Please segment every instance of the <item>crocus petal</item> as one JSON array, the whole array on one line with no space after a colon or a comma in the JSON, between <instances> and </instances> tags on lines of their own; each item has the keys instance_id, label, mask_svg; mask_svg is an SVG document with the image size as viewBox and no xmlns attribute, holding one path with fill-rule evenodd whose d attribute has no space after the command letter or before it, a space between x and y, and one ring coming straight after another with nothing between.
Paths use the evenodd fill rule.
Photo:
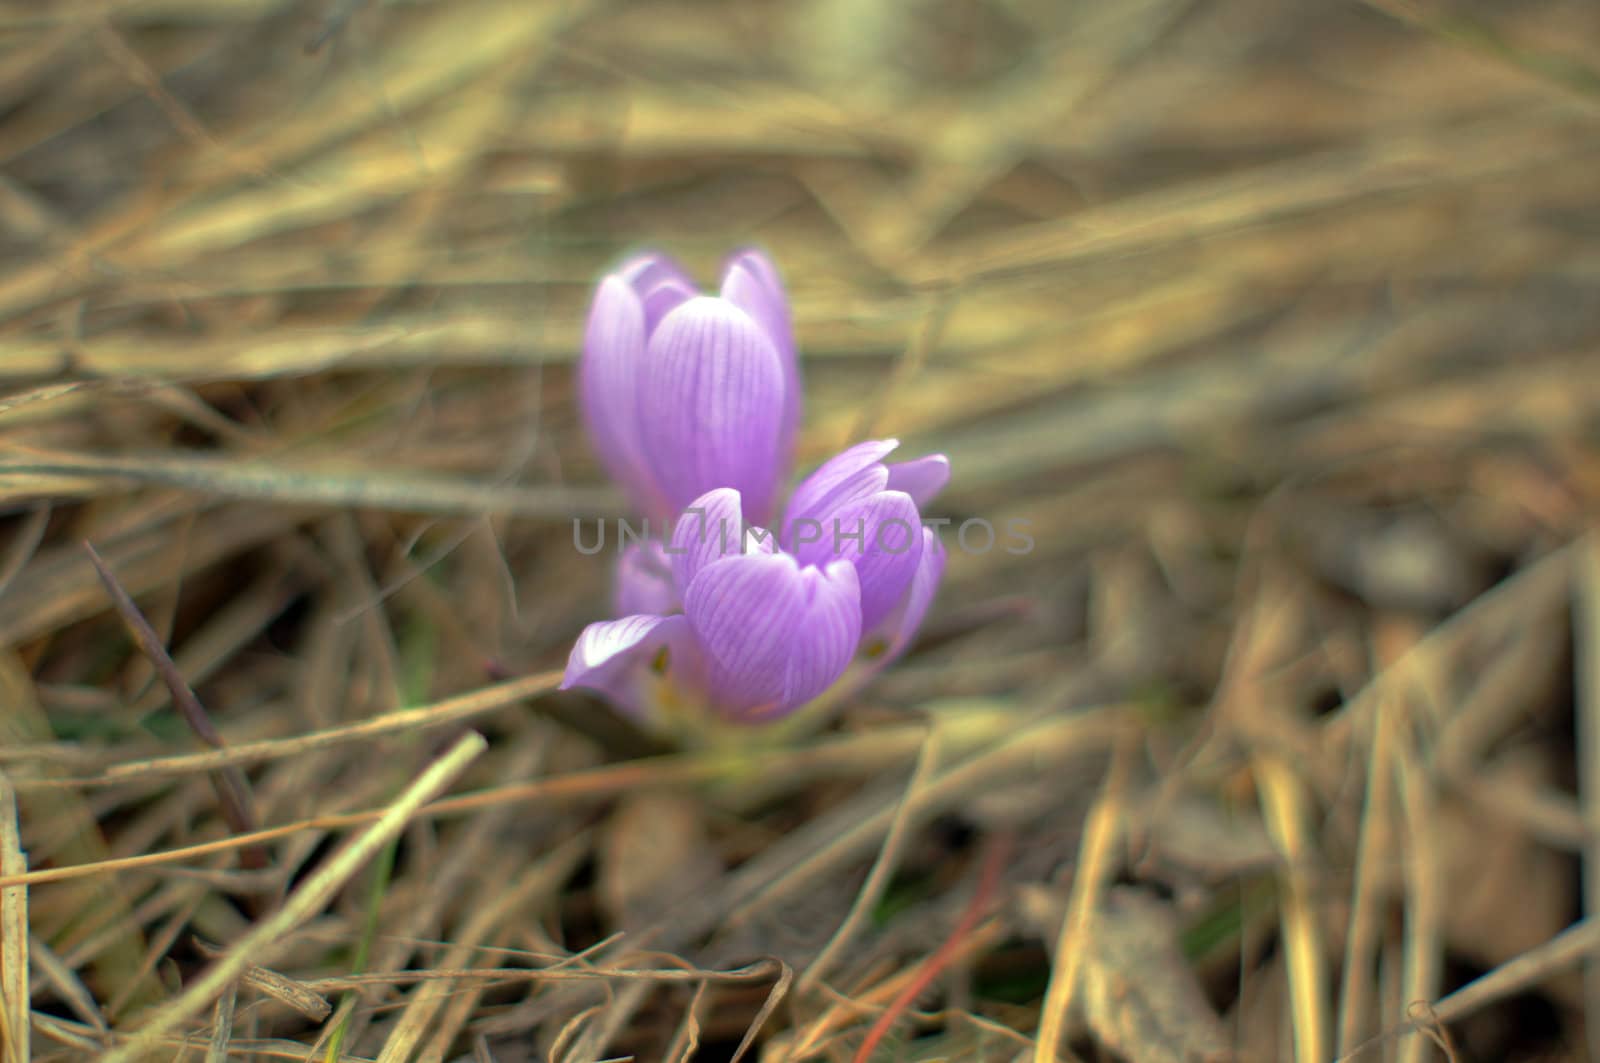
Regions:
<instances>
[{"instance_id":1,"label":"crocus petal","mask_svg":"<svg viewBox=\"0 0 1600 1063\"><path fill-rule=\"evenodd\" d=\"M836 559L849 561L855 566L859 578L863 629L869 630L893 610L905 595L918 568L923 548L923 530L916 505L905 492L882 491L834 511L823 522L820 538L796 548L796 558L803 564L820 565Z\"/></svg>"},{"instance_id":2,"label":"crocus petal","mask_svg":"<svg viewBox=\"0 0 1600 1063\"><path fill-rule=\"evenodd\" d=\"M823 569L801 566L790 556L782 553L735 556L714 562L700 571L685 595L685 611L703 654L709 694L725 715L748 720L780 715L812 699L834 682L851 661L860 638L859 582L853 565L838 561Z\"/></svg>"},{"instance_id":3,"label":"crocus petal","mask_svg":"<svg viewBox=\"0 0 1600 1063\"><path fill-rule=\"evenodd\" d=\"M617 566L613 612L620 616L639 614L669 615L681 610L681 601L673 580L672 564L661 543L653 539L630 544L623 552Z\"/></svg>"},{"instance_id":4,"label":"crocus petal","mask_svg":"<svg viewBox=\"0 0 1600 1063\"><path fill-rule=\"evenodd\" d=\"M730 488L719 488L700 496L679 516L672 533L670 544L665 551L670 561L672 575L678 595L682 595L702 568L725 557L749 553L773 553L777 549L773 535L743 521L740 493Z\"/></svg>"},{"instance_id":5,"label":"crocus petal","mask_svg":"<svg viewBox=\"0 0 1600 1063\"><path fill-rule=\"evenodd\" d=\"M646 351L644 312L635 291L621 278L613 274L602 281L589 314L579 375L582 411L590 440L608 473L626 489L637 506L647 512L660 512L663 507L652 477L641 458L637 410L637 383Z\"/></svg>"},{"instance_id":6,"label":"crocus petal","mask_svg":"<svg viewBox=\"0 0 1600 1063\"><path fill-rule=\"evenodd\" d=\"M666 315L683 303L699 294L694 288L669 279L641 294L641 299L644 311L646 335L652 334Z\"/></svg>"},{"instance_id":7,"label":"crocus petal","mask_svg":"<svg viewBox=\"0 0 1600 1063\"><path fill-rule=\"evenodd\" d=\"M688 273L672 258L657 252L647 252L626 261L616 273L634 290L644 308L646 337L651 334L668 312L699 293Z\"/></svg>"},{"instance_id":8,"label":"crocus petal","mask_svg":"<svg viewBox=\"0 0 1600 1063\"><path fill-rule=\"evenodd\" d=\"M859 443L828 460L797 487L791 497L786 510L783 530L785 544L795 542L798 522L824 522L835 510L883 490L886 486L888 473L881 460L898 446L898 441L891 439Z\"/></svg>"},{"instance_id":9,"label":"crocus petal","mask_svg":"<svg viewBox=\"0 0 1600 1063\"><path fill-rule=\"evenodd\" d=\"M772 500L781 471L778 449L783 397L783 372L772 344L747 314L721 299L697 296L672 309L649 339L638 384L638 419L642 456L675 513L708 490L724 485L740 492L748 519L762 521Z\"/></svg>"},{"instance_id":10,"label":"crocus petal","mask_svg":"<svg viewBox=\"0 0 1600 1063\"><path fill-rule=\"evenodd\" d=\"M934 529L924 527L921 557L916 573L906 594L888 616L863 635L860 654L830 696L849 697L902 655L911 644L936 595L946 565L946 551Z\"/></svg>"},{"instance_id":11,"label":"crocus petal","mask_svg":"<svg viewBox=\"0 0 1600 1063\"><path fill-rule=\"evenodd\" d=\"M880 664L885 665L902 654L915 636L935 596L943 576L947 558L946 550L933 528L922 528L922 549L917 569L907 593L891 612L864 641L870 650L876 638L881 639L885 647Z\"/></svg>"},{"instance_id":12,"label":"crocus petal","mask_svg":"<svg viewBox=\"0 0 1600 1063\"><path fill-rule=\"evenodd\" d=\"M888 465L887 489L907 492L921 511L943 490L949 480L950 466L948 458L940 453L901 463Z\"/></svg>"},{"instance_id":13,"label":"crocus petal","mask_svg":"<svg viewBox=\"0 0 1600 1063\"><path fill-rule=\"evenodd\" d=\"M695 292L695 287L690 276L672 257L659 252L645 252L630 258L615 272L638 293L643 294L663 283L671 283Z\"/></svg>"},{"instance_id":14,"label":"crocus petal","mask_svg":"<svg viewBox=\"0 0 1600 1063\"><path fill-rule=\"evenodd\" d=\"M747 249L736 253L729 259L724 268L724 275L738 267L749 273L777 298L786 301L780 275L775 265L767 255L757 249Z\"/></svg>"},{"instance_id":15,"label":"crocus petal","mask_svg":"<svg viewBox=\"0 0 1600 1063\"><path fill-rule=\"evenodd\" d=\"M725 267L720 296L743 310L762 328L778 352L784 372L785 394L782 441L784 455L789 452L801 417L802 388L791 313L786 295L775 266L764 254L751 250L736 254Z\"/></svg>"},{"instance_id":16,"label":"crocus petal","mask_svg":"<svg viewBox=\"0 0 1600 1063\"><path fill-rule=\"evenodd\" d=\"M848 563L836 562L823 569L809 568L802 571L802 578L811 584L806 589L804 618L796 627L789 641L790 654L783 696L778 706L763 715L767 718L794 710L821 695L839 679L847 669L858 648L862 626L859 604L859 578Z\"/></svg>"},{"instance_id":17,"label":"crocus petal","mask_svg":"<svg viewBox=\"0 0 1600 1063\"><path fill-rule=\"evenodd\" d=\"M561 689L580 687L600 692L620 708L637 716L650 713L653 689L670 678L694 687L701 683L699 652L687 621L682 615L667 617L638 614L613 621L592 624L584 629L570 653Z\"/></svg>"}]
</instances>

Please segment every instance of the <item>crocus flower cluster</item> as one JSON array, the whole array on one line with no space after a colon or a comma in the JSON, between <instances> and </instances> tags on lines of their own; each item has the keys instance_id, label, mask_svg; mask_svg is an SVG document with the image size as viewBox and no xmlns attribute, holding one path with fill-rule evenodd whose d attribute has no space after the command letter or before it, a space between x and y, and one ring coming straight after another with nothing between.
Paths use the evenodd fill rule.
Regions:
<instances>
[{"instance_id":1,"label":"crocus flower cluster","mask_svg":"<svg viewBox=\"0 0 1600 1063\"><path fill-rule=\"evenodd\" d=\"M791 493L779 524L769 527L790 469L801 406L800 380L788 303L773 263L757 252L744 252L727 263L718 297L700 295L682 270L662 255L641 255L601 281L589 319L580 374L584 418L596 451L639 511L672 529L665 539L633 544L619 559L615 605L620 619L592 624L581 634L570 656L562 686L592 688L647 722L696 714L745 723L780 718L872 675L905 650L932 601L944 569L945 550L919 514L949 479L948 461L941 455L889 464L896 440L866 441L828 460Z\"/></svg>"}]
</instances>

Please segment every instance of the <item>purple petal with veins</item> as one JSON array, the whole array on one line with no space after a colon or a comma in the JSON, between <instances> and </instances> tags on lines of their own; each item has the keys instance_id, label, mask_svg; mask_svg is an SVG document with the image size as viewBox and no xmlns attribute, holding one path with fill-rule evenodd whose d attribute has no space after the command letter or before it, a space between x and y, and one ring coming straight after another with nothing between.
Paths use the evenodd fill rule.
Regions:
<instances>
[{"instance_id":1,"label":"purple petal with veins","mask_svg":"<svg viewBox=\"0 0 1600 1063\"><path fill-rule=\"evenodd\" d=\"M641 295L662 284L673 284L694 292L696 288L690 276L672 257L659 252L646 252L627 259L614 273Z\"/></svg>"},{"instance_id":2,"label":"purple petal with veins","mask_svg":"<svg viewBox=\"0 0 1600 1063\"><path fill-rule=\"evenodd\" d=\"M888 472L881 459L898 447L898 440L867 441L849 448L823 464L795 489L786 508L783 530L787 541L793 538L795 523L803 521L823 522L835 510L883 490L887 484Z\"/></svg>"},{"instance_id":3,"label":"purple petal with veins","mask_svg":"<svg viewBox=\"0 0 1600 1063\"><path fill-rule=\"evenodd\" d=\"M905 596L868 636L866 642L870 645L874 638L882 638L886 645L882 660L883 666L899 656L909 647L932 603L942 579L947 559L947 551L933 528L923 528L922 533L923 545L917 569Z\"/></svg>"},{"instance_id":4,"label":"purple petal with veins","mask_svg":"<svg viewBox=\"0 0 1600 1063\"><path fill-rule=\"evenodd\" d=\"M853 563L859 578L863 629L870 629L891 612L908 590L921 558L923 539L919 514L910 497L902 492L883 491L833 511L824 521L820 540L797 548L796 556L803 564L823 565L837 559Z\"/></svg>"},{"instance_id":5,"label":"purple petal with veins","mask_svg":"<svg viewBox=\"0 0 1600 1063\"><path fill-rule=\"evenodd\" d=\"M782 473L778 441L783 403L783 375L778 356L769 339L746 313L721 300L703 296L687 300L669 313L649 339L638 384L638 426L642 458L673 511L678 513L703 493L719 487L731 487L741 494L747 519L761 521L770 506Z\"/></svg>"},{"instance_id":6,"label":"purple petal with veins","mask_svg":"<svg viewBox=\"0 0 1600 1063\"><path fill-rule=\"evenodd\" d=\"M739 492L729 488L721 488L702 495L688 506L675 524L669 546L665 552L670 560L673 579L679 595L683 594L701 569L722 558L748 553L773 553L777 549L771 534L752 525L747 535Z\"/></svg>"},{"instance_id":7,"label":"purple petal with veins","mask_svg":"<svg viewBox=\"0 0 1600 1063\"><path fill-rule=\"evenodd\" d=\"M581 408L591 442L610 475L622 485L638 508L646 512L659 511L663 505L649 469L642 460L637 405L637 383L646 351L643 309L635 292L622 280L612 275L601 282L588 319L579 376Z\"/></svg>"},{"instance_id":8,"label":"purple petal with veins","mask_svg":"<svg viewBox=\"0 0 1600 1063\"><path fill-rule=\"evenodd\" d=\"M570 654L560 689L581 688L595 690L632 715L648 716L653 706L652 688L667 677L690 686L701 683L699 653L689 623L683 615L667 617L635 614L618 620L591 624L582 631Z\"/></svg>"},{"instance_id":9,"label":"purple petal with veins","mask_svg":"<svg viewBox=\"0 0 1600 1063\"><path fill-rule=\"evenodd\" d=\"M745 310L765 332L778 353L784 373L785 393L780 452L786 456L792 452L794 439L800 421L803 392L791 314L787 298L775 267L766 256L756 251L745 251L734 256L725 267L720 294L722 298Z\"/></svg>"},{"instance_id":10,"label":"purple petal with veins","mask_svg":"<svg viewBox=\"0 0 1600 1063\"><path fill-rule=\"evenodd\" d=\"M671 560L658 540L646 540L630 544L622 553L617 566L613 613L622 616L638 614L666 615L681 611L681 599L674 584Z\"/></svg>"},{"instance_id":11,"label":"purple petal with veins","mask_svg":"<svg viewBox=\"0 0 1600 1063\"><path fill-rule=\"evenodd\" d=\"M907 492L921 511L947 486L950 475L950 464L948 458L940 453L905 462L888 465L887 489Z\"/></svg>"},{"instance_id":12,"label":"purple petal with veins","mask_svg":"<svg viewBox=\"0 0 1600 1063\"><path fill-rule=\"evenodd\" d=\"M685 594L685 613L703 652L710 698L726 716L743 719L767 718L788 712L823 692L848 667L860 638L859 584L854 567L841 561L822 569L800 566L787 554L751 554L714 561L699 572Z\"/></svg>"}]
</instances>

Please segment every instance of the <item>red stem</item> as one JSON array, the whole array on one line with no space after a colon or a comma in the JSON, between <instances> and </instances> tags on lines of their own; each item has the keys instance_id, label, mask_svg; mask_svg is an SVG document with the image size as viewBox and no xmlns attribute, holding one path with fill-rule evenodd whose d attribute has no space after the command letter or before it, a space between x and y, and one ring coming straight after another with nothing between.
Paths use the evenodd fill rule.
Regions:
<instances>
[{"instance_id":1,"label":"red stem","mask_svg":"<svg viewBox=\"0 0 1600 1063\"><path fill-rule=\"evenodd\" d=\"M895 1023L914 1002L952 962L966 937L971 933L990 904L999 884L1000 876L1008 857L1012 839L1009 832L1003 832L990 838L984 852L978 885L954 929L936 951L926 959L917 974L894 999L873 1025L853 1059L853 1063L867 1063Z\"/></svg>"}]
</instances>

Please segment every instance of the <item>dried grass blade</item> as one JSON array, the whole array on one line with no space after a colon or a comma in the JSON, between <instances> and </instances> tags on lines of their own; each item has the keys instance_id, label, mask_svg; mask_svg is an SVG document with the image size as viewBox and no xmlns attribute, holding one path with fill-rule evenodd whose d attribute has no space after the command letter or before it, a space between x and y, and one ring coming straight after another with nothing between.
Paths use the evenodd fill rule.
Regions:
<instances>
[{"instance_id":1,"label":"dried grass blade","mask_svg":"<svg viewBox=\"0 0 1600 1063\"><path fill-rule=\"evenodd\" d=\"M1087 818L1066 914L1052 952L1052 966L1033 1053L1034 1063L1056 1063L1072 1002L1080 980L1090 927L1114 867L1112 851L1124 828L1123 820L1126 810L1125 791L1132 750L1123 742L1112 760L1100 795Z\"/></svg>"},{"instance_id":2,"label":"dried grass blade","mask_svg":"<svg viewBox=\"0 0 1600 1063\"><path fill-rule=\"evenodd\" d=\"M420 775L368 830L350 840L288 898L281 908L260 922L177 998L160 1008L135 1035L103 1057L104 1063L136 1063L213 1000L251 964L264 965L287 934L323 908L346 882L411 821L420 807L444 791L487 746L486 739L474 732L464 736L443 756Z\"/></svg>"},{"instance_id":3,"label":"dried grass blade","mask_svg":"<svg viewBox=\"0 0 1600 1063\"><path fill-rule=\"evenodd\" d=\"M1443 968L1441 924L1443 901L1439 871L1438 846L1434 838L1432 785L1413 741L1404 738L1396 742L1396 754L1392 767L1405 823L1408 852L1405 862L1406 898L1402 996L1408 1008L1432 1000L1437 994ZM1399 1063L1422 1063L1428 1057L1429 1039L1412 1035L1401 1040L1398 1055Z\"/></svg>"},{"instance_id":4,"label":"dried grass blade","mask_svg":"<svg viewBox=\"0 0 1600 1063\"><path fill-rule=\"evenodd\" d=\"M110 455L36 452L0 462L0 478L18 476L58 476L83 479L94 485L120 481L142 485L164 486L211 496L287 504L307 504L411 513L469 515L496 513L527 517L569 517L614 511L615 492L601 488L554 488L501 486L452 478L367 469L352 472L228 458L190 457L156 454L128 457Z\"/></svg>"},{"instance_id":5,"label":"dried grass blade","mask_svg":"<svg viewBox=\"0 0 1600 1063\"><path fill-rule=\"evenodd\" d=\"M229 1059L237 992L237 983L230 982L225 988L215 1007L215 1013L213 1033L206 1054L206 1063L225 1063Z\"/></svg>"},{"instance_id":6,"label":"dried grass blade","mask_svg":"<svg viewBox=\"0 0 1600 1063\"><path fill-rule=\"evenodd\" d=\"M911 822L911 813L925 785L938 763L939 733L936 729L930 731L918 757L905 793L891 821L879 854L848 913L832 937L798 979L796 994L803 997L819 981L869 917L887 886Z\"/></svg>"},{"instance_id":7,"label":"dried grass blade","mask_svg":"<svg viewBox=\"0 0 1600 1063\"><path fill-rule=\"evenodd\" d=\"M4 1047L7 1059L20 1063L31 1059L29 1043L30 1037L29 946L26 884L0 888L0 1015L4 1021ZM0 873L8 876L26 873L27 859L21 845L15 792L5 774L0 771Z\"/></svg>"},{"instance_id":8,"label":"dried grass blade","mask_svg":"<svg viewBox=\"0 0 1600 1063\"><path fill-rule=\"evenodd\" d=\"M1380 712L1369 717L1371 731L1367 781L1354 873L1340 996L1337 1049L1339 1056L1354 1051L1368 1031L1375 1013L1373 977L1381 932L1382 868L1393 852L1394 830L1391 822L1394 776L1390 769L1393 723L1388 713Z\"/></svg>"},{"instance_id":9,"label":"dried grass blade","mask_svg":"<svg viewBox=\"0 0 1600 1063\"><path fill-rule=\"evenodd\" d=\"M1318 921L1314 887L1307 863L1313 856L1313 833L1304 781L1296 775L1294 768L1278 754L1264 753L1255 757L1255 768L1268 827L1285 862L1282 925L1287 961L1297 1063L1314 1063L1327 1057L1328 1032L1323 937Z\"/></svg>"},{"instance_id":10,"label":"dried grass blade","mask_svg":"<svg viewBox=\"0 0 1600 1063\"><path fill-rule=\"evenodd\" d=\"M1600 836L1593 833L1595 824L1600 823L1600 533L1591 533L1579 547L1575 596L1575 641L1577 702L1577 753L1582 817L1590 829L1583 851L1584 913L1591 919L1600 913ZM1600 960L1591 957L1584 965L1584 994L1585 1026L1590 1057L1600 1059Z\"/></svg>"}]
</instances>

